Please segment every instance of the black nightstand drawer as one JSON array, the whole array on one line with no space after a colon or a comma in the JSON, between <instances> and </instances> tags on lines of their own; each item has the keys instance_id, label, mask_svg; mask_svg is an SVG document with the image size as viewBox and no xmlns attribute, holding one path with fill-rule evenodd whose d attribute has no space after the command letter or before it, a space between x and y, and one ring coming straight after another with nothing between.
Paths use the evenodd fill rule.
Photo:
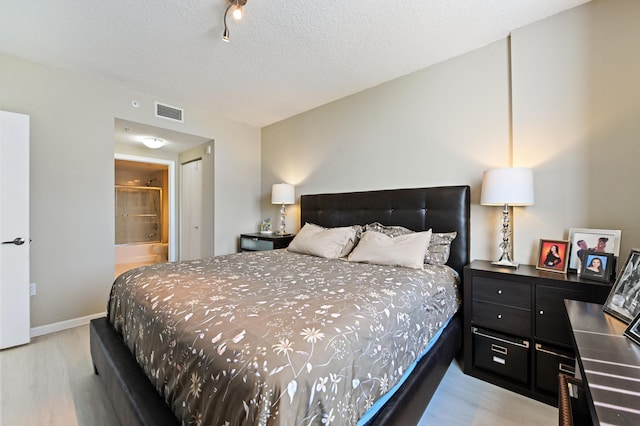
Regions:
<instances>
[{"instance_id":1,"label":"black nightstand drawer","mask_svg":"<svg viewBox=\"0 0 640 426\"><path fill-rule=\"evenodd\" d=\"M474 277L472 285L473 299L510 306L516 307L527 310L531 310L531 285L526 283L481 277Z\"/></svg>"},{"instance_id":2,"label":"black nightstand drawer","mask_svg":"<svg viewBox=\"0 0 640 426\"><path fill-rule=\"evenodd\" d=\"M536 389L541 390L557 397L558 389L558 374L560 373L571 376L575 376L575 358L574 354L568 351L553 347L537 343L535 346L536 366Z\"/></svg>"},{"instance_id":3,"label":"black nightstand drawer","mask_svg":"<svg viewBox=\"0 0 640 426\"><path fill-rule=\"evenodd\" d=\"M475 325L502 331L512 334L521 335L531 335L531 311L517 308L474 300L472 307L472 317L471 321Z\"/></svg>"},{"instance_id":4,"label":"black nightstand drawer","mask_svg":"<svg viewBox=\"0 0 640 426\"><path fill-rule=\"evenodd\" d=\"M529 372L530 342L526 340L513 338L477 328L473 328L474 353L473 358L475 367L484 369L522 383L527 383L529 379Z\"/></svg>"},{"instance_id":5,"label":"black nightstand drawer","mask_svg":"<svg viewBox=\"0 0 640 426\"><path fill-rule=\"evenodd\" d=\"M241 249L244 250L259 251L272 250L274 247L274 242L267 240L263 240L256 238L243 237L241 240Z\"/></svg>"},{"instance_id":6,"label":"black nightstand drawer","mask_svg":"<svg viewBox=\"0 0 640 426\"><path fill-rule=\"evenodd\" d=\"M272 234L253 233L251 234L241 234L240 239L240 247L241 251L263 251L286 248L293 239L295 235L291 234L284 235Z\"/></svg>"}]
</instances>

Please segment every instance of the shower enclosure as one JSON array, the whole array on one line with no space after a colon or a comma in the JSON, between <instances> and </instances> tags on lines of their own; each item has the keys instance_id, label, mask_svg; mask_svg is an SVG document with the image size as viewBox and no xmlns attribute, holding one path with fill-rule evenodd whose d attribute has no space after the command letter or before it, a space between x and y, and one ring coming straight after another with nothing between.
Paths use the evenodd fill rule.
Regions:
<instances>
[{"instance_id":1,"label":"shower enclosure","mask_svg":"<svg viewBox=\"0 0 640 426\"><path fill-rule=\"evenodd\" d=\"M146 186L129 186L115 185L115 227L116 231L115 240L116 245L146 243L161 242L163 226L162 219L162 188Z\"/></svg>"}]
</instances>

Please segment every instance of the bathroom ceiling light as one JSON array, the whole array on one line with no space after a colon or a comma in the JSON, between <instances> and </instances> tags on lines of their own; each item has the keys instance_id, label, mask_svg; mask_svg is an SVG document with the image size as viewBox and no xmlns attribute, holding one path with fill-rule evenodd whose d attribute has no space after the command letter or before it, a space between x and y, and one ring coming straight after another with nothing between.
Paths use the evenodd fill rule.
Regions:
<instances>
[{"instance_id":1,"label":"bathroom ceiling light","mask_svg":"<svg viewBox=\"0 0 640 426\"><path fill-rule=\"evenodd\" d=\"M142 142L146 147L153 149L157 149L161 147L165 144L165 141L161 139L149 137L150 138L144 138Z\"/></svg>"}]
</instances>

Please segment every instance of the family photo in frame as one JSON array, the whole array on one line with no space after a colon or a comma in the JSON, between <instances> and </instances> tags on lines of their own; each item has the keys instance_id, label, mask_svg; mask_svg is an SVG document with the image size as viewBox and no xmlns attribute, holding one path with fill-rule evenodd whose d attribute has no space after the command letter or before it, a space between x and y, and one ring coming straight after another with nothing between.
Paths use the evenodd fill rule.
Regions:
<instances>
[{"instance_id":1,"label":"family photo in frame","mask_svg":"<svg viewBox=\"0 0 640 426\"><path fill-rule=\"evenodd\" d=\"M635 317L635 318L629 325L625 331L624 334L636 343L640 345L640 314Z\"/></svg>"},{"instance_id":2,"label":"family photo in frame","mask_svg":"<svg viewBox=\"0 0 640 426\"><path fill-rule=\"evenodd\" d=\"M581 268L581 257L583 253L589 250L604 253L610 253L617 258L619 255L621 235L621 230L592 229L582 228L569 228L569 259L568 270L571 272L579 272Z\"/></svg>"},{"instance_id":3,"label":"family photo in frame","mask_svg":"<svg viewBox=\"0 0 640 426\"><path fill-rule=\"evenodd\" d=\"M551 240L541 239L539 248L538 259L536 266L537 269L554 272L567 273L569 249L568 251L568 241L562 240Z\"/></svg>"},{"instance_id":4,"label":"family photo in frame","mask_svg":"<svg viewBox=\"0 0 640 426\"><path fill-rule=\"evenodd\" d=\"M610 314L628 324L640 313L640 250L636 249L632 249L608 297L604 307L605 312Z\"/></svg>"}]
</instances>

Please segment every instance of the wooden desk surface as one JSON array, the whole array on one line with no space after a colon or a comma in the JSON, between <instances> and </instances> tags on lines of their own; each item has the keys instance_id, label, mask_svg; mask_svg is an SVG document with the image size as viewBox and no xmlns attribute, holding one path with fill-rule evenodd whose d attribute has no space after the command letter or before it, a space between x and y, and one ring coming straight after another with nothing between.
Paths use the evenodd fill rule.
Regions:
<instances>
[{"instance_id":1,"label":"wooden desk surface","mask_svg":"<svg viewBox=\"0 0 640 426\"><path fill-rule=\"evenodd\" d=\"M565 305L572 329L578 357L578 361L583 380L587 385L594 424L631 425L640 425L640 346L623 335L626 324L604 312L602 305L581 302L565 299Z\"/></svg>"}]
</instances>

